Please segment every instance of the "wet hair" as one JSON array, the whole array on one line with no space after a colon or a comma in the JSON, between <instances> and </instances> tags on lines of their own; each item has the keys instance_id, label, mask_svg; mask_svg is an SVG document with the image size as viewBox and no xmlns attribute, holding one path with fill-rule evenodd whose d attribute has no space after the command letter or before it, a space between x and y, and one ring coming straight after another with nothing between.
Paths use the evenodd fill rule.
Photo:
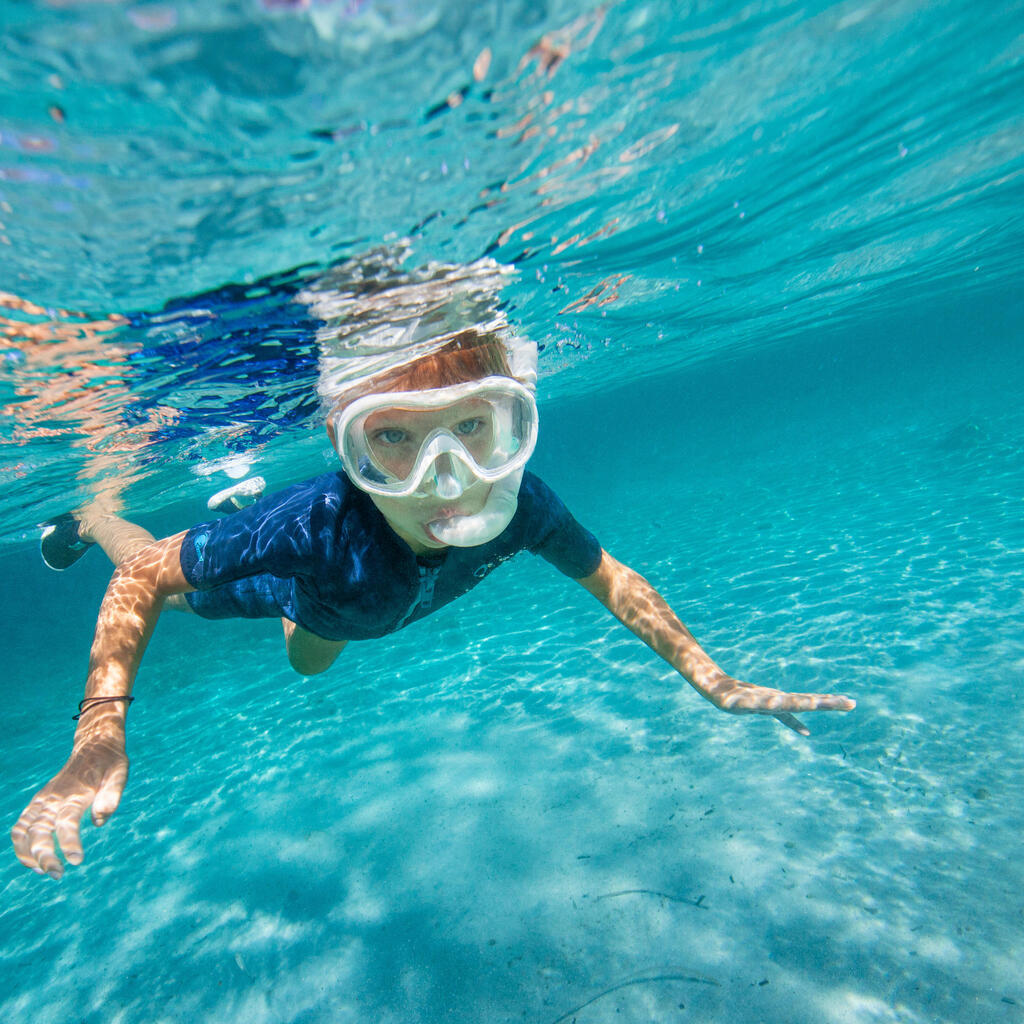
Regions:
<instances>
[{"instance_id":1,"label":"wet hair","mask_svg":"<svg viewBox=\"0 0 1024 1024\"><path fill-rule=\"evenodd\" d=\"M512 377L506 347L500 338L494 335L482 335L472 331L464 331L437 351L421 357L405 365L378 375L345 391L334 403L334 409L341 409L357 398L376 393L430 390L473 381L490 376Z\"/></svg>"}]
</instances>

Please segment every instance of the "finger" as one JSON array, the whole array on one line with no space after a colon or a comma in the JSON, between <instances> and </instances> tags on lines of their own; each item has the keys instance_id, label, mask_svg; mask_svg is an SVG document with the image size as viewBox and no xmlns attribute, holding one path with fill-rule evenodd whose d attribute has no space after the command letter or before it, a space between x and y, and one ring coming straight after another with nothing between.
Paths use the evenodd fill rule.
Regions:
<instances>
[{"instance_id":1,"label":"finger","mask_svg":"<svg viewBox=\"0 0 1024 1024\"><path fill-rule=\"evenodd\" d=\"M843 695L821 694L798 695L811 701L809 706L800 710L833 710L846 712L852 710L857 706L855 701Z\"/></svg>"},{"instance_id":2,"label":"finger","mask_svg":"<svg viewBox=\"0 0 1024 1024\"><path fill-rule=\"evenodd\" d=\"M53 819L48 817L44 819L38 819L29 826L28 835L30 854L34 864L29 864L33 869L46 874L55 879L59 879L63 875L64 867L56 853L53 835Z\"/></svg>"},{"instance_id":3,"label":"finger","mask_svg":"<svg viewBox=\"0 0 1024 1024\"><path fill-rule=\"evenodd\" d=\"M810 736L810 730L798 719L792 714L785 712L773 715L781 724L803 736Z\"/></svg>"},{"instance_id":4,"label":"finger","mask_svg":"<svg viewBox=\"0 0 1024 1024\"><path fill-rule=\"evenodd\" d=\"M807 693L793 693L776 689L744 684L738 684L723 694L718 705L721 709L735 714L754 713L778 714L786 712L793 713L823 710L850 711L856 707L856 702L844 695Z\"/></svg>"},{"instance_id":5,"label":"finger","mask_svg":"<svg viewBox=\"0 0 1024 1024\"><path fill-rule=\"evenodd\" d=\"M11 836L16 857L22 865L43 874L31 852L29 834L29 827L32 820L29 813L32 809L31 804L12 829Z\"/></svg>"},{"instance_id":6,"label":"finger","mask_svg":"<svg viewBox=\"0 0 1024 1024\"><path fill-rule=\"evenodd\" d=\"M763 691L751 690L743 693L739 706L752 710L771 713L779 713L783 712L798 713L829 710L846 712L854 709L856 705L854 701L842 695L822 694L790 693L782 691Z\"/></svg>"},{"instance_id":7,"label":"finger","mask_svg":"<svg viewBox=\"0 0 1024 1024\"><path fill-rule=\"evenodd\" d=\"M99 790L92 804L92 821L97 826L102 826L118 807L128 775L128 763L126 759L121 761L107 773Z\"/></svg>"},{"instance_id":8,"label":"finger","mask_svg":"<svg viewBox=\"0 0 1024 1024\"><path fill-rule=\"evenodd\" d=\"M81 818L89 802L89 796L82 796L71 800L58 812L55 824L57 840L66 860L73 865L81 864L84 856L80 836L80 824Z\"/></svg>"},{"instance_id":9,"label":"finger","mask_svg":"<svg viewBox=\"0 0 1024 1024\"><path fill-rule=\"evenodd\" d=\"M45 856L48 844L52 853L52 832L53 812L47 801L42 800L37 796L26 808L12 830L12 840L17 858L25 866L39 874L47 873L38 860L40 852Z\"/></svg>"}]
</instances>

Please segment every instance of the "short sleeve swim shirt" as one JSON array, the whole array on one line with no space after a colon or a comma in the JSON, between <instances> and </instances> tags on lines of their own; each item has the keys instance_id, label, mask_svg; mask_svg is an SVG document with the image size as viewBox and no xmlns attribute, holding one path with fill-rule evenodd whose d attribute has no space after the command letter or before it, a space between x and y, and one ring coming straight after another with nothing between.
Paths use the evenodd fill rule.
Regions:
<instances>
[{"instance_id":1,"label":"short sleeve swim shirt","mask_svg":"<svg viewBox=\"0 0 1024 1024\"><path fill-rule=\"evenodd\" d=\"M418 558L391 529L369 497L339 472L326 474L264 497L246 509L190 529L182 542L181 565L186 579L197 591L186 596L196 613L209 618L285 616L316 635L329 640L358 640L382 636L430 613L469 591L495 568L524 549L540 555L566 575L579 579L594 573L600 561L601 548L594 536L578 524L556 494L532 473L524 474L516 513L508 527L492 542L469 548L449 548L441 558Z\"/></svg>"}]
</instances>

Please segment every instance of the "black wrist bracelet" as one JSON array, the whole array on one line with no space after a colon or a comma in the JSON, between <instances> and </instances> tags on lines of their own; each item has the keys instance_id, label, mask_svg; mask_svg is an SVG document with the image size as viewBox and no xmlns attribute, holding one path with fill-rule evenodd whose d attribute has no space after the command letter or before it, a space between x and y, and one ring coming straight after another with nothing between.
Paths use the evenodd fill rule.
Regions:
<instances>
[{"instance_id":1,"label":"black wrist bracelet","mask_svg":"<svg viewBox=\"0 0 1024 1024\"><path fill-rule=\"evenodd\" d=\"M72 720L76 721L80 719L84 713L101 704L120 701L124 701L129 705L135 698L131 696L126 695L122 696L116 696L85 698L78 705L78 714L72 717Z\"/></svg>"}]
</instances>

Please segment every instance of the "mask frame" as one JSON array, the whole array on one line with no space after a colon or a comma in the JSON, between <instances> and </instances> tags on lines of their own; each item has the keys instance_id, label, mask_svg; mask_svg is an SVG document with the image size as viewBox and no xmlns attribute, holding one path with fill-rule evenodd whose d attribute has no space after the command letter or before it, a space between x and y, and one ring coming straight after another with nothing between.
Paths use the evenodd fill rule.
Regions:
<instances>
[{"instance_id":1,"label":"mask frame","mask_svg":"<svg viewBox=\"0 0 1024 1024\"><path fill-rule=\"evenodd\" d=\"M493 484L521 470L532 455L536 445L538 425L538 413L532 390L510 377L493 376L474 381L423 391L386 392L366 395L353 401L331 417L336 448L349 479L367 493L390 497L407 497L423 490L428 474L433 473L433 481L427 484L440 497L453 497L450 485L456 477L461 490L469 483L465 473L480 481ZM411 411L444 409L468 398L493 400L495 438L493 447L497 465L480 465L460 439L447 428L435 428L424 438L411 469L404 479L398 479L375 460L363 430L366 420L372 413L392 408ZM449 467L438 473L437 462L445 456Z\"/></svg>"}]
</instances>

